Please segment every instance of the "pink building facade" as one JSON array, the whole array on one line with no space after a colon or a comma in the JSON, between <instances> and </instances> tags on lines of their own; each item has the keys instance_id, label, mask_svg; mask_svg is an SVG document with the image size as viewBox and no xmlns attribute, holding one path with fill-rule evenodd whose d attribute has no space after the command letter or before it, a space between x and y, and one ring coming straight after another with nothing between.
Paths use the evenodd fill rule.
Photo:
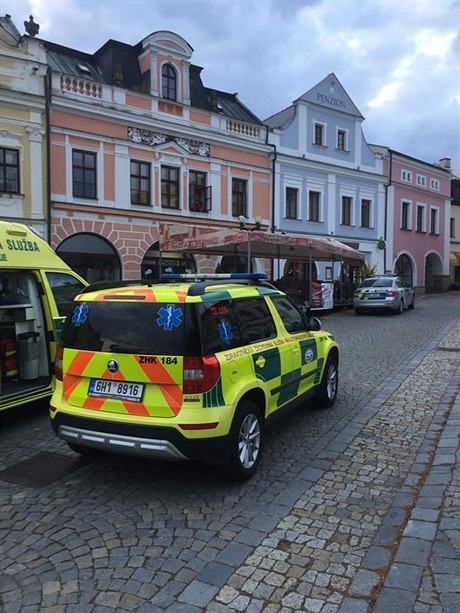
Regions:
<instances>
[{"instance_id":1,"label":"pink building facade","mask_svg":"<svg viewBox=\"0 0 460 613\"><path fill-rule=\"evenodd\" d=\"M270 216L271 164L264 125L235 95L203 87L200 74L202 69L190 63L193 50L185 40L174 33L162 31L149 36L134 47L111 40L92 56L44 41L51 73L50 152L50 210L52 246L71 266L90 282L105 279L157 276L161 272L213 272L219 264L226 265L218 259L179 253L160 254L161 236L199 235L209 227L238 228L240 216L268 227ZM253 266L263 268L264 262L255 262Z\"/></svg>"},{"instance_id":2,"label":"pink building facade","mask_svg":"<svg viewBox=\"0 0 460 613\"><path fill-rule=\"evenodd\" d=\"M388 178L385 208L385 233L384 266L385 272L397 273L420 292L441 291L447 289L449 282L449 235L451 211L450 189L451 172L440 164L429 164L382 146L372 146L373 150L384 157L384 173Z\"/></svg>"}]
</instances>

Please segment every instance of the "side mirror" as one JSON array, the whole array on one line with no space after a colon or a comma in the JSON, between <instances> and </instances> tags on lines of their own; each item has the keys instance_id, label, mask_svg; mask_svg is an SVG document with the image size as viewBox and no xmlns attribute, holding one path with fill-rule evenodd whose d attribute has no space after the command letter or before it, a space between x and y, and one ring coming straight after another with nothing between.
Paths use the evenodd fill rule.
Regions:
<instances>
[{"instance_id":1,"label":"side mirror","mask_svg":"<svg viewBox=\"0 0 460 613\"><path fill-rule=\"evenodd\" d=\"M313 331L318 331L322 329L322 325L321 321L317 318L312 316L308 316L307 319L309 329Z\"/></svg>"}]
</instances>

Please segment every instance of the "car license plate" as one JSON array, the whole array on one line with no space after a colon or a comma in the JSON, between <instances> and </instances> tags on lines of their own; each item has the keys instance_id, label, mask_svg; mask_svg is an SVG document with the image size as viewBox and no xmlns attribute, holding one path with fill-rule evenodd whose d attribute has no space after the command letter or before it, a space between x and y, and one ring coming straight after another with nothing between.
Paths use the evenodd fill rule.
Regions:
<instances>
[{"instance_id":1,"label":"car license plate","mask_svg":"<svg viewBox=\"0 0 460 613\"><path fill-rule=\"evenodd\" d=\"M112 398L123 400L127 400L135 402L140 402L143 394L144 384L134 383L123 381L117 381L98 379L91 379L90 382L88 394L93 397Z\"/></svg>"}]
</instances>

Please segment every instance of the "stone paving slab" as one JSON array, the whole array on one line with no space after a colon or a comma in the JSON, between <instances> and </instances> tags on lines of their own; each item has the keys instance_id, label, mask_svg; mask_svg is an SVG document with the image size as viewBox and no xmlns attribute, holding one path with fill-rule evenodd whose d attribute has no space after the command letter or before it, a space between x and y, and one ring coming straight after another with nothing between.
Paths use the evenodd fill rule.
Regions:
<instances>
[{"instance_id":1,"label":"stone paving slab","mask_svg":"<svg viewBox=\"0 0 460 613\"><path fill-rule=\"evenodd\" d=\"M162 487L157 496L155 479L160 474L155 464L147 475L148 463L115 458L86 467L56 485L37 491L7 486L0 498L7 521L0 522L0 590L2 611L83 613L125 611L189 613L242 611L272 613L291 613L299 611L340 612L404 611L452 613L459 610L457 584L460 551L459 426L460 422L458 352L437 350L439 346L460 347L460 323L429 342L369 398L342 410L340 406L304 420L313 429L303 448L293 436L298 457L292 459L272 435L274 458L270 458L270 487L257 478L237 489L226 486L203 468L178 471L164 466L164 475L174 475L174 487ZM51 437L46 438L38 425L33 428L38 450L62 450ZM10 462L26 457L20 447L11 446ZM187 504L179 508L181 487L187 492ZM357 370L354 376L366 378L367 373ZM372 320L362 319L363 329Z\"/></svg>"},{"instance_id":2,"label":"stone paving slab","mask_svg":"<svg viewBox=\"0 0 460 613\"><path fill-rule=\"evenodd\" d=\"M423 359L413 361L413 371L396 385L389 385L381 404L369 411L367 423L361 414L358 422L362 424L346 442L327 470L316 473L314 482L294 504L293 508L236 571L206 608L208 612L220 611L222 603L230 610L240 610L243 595L246 608L254 605L254 610L288 613L302 611L402 613L452 605L460 594L458 569L460 545L460 510L453 503L459 499L458 476L460 427L458 423L460 372L457 355L436 351L437 342ZM441 566L432 549L438 535L448 532L452 557L447 557ZM460 324L449 334L448 342L460 348ZM454 521L446 523L445 516L438 522L441 505ZM259 597L264 587L273 589L268 597ZM337 451L333 440L327 449Z\"/></svg>"}]
</instances>

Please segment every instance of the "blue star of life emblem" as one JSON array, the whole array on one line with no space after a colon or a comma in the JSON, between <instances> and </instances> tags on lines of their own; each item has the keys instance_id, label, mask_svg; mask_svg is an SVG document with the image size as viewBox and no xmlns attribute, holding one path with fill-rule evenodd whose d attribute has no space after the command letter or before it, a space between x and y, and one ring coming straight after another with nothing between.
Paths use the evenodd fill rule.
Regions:
<instances>
[{"instance_id":1,"label":"blue star of life emblem","mask_svg":"<svg viewBox=\"0 0 460 613\"><path fill-rule=\"evenodd\" d=\"M158 326L162 327L166 331L171 331L175 327L179 327L182 323L182 316L183 314L181 309L176 307L172 304L169 304L165 307L161 307L158 312L157 322Z\"/></svg>"},{"instance_id":2,"label":"blue star of life emblem","mask_svg":"<svg viewBox=\"0 0 460 613\"><path fill-rule=\"evenodd\" d=\"M231 328L229 323L222 320L218 325L218 329L220 333L220 337L223 343L228 344L230 343L233 338L233 335L231 331Z\"/></svg>"},{"instance_id":3,"label":"blue star of life emblem","mask_svg":"<svg viewBox=\"0 0 460 613\"><path fill-rule=\"evenodd\" d=\"M87 320L87 314L90 308L84 303L80 304L82 305L77 305L74 310L72 318L72 322L75 326L79 326Z\"/></svg>"}]
</instances>

